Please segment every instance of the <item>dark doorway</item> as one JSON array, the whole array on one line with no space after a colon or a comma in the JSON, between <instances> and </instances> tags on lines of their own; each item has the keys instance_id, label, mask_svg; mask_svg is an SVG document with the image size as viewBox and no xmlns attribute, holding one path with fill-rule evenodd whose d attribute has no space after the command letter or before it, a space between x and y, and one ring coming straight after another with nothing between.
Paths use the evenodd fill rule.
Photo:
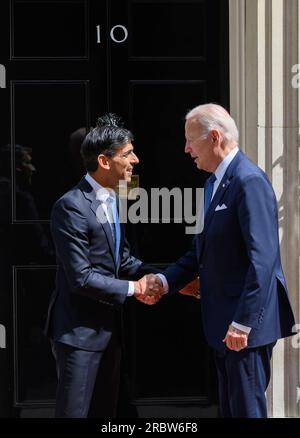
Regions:
<instances>
[{"instance_id":1,"label":"dark doorway","mask_svg":"<svg viewBox=\"0 0 300 438\"><path fill-rule=\"evenodd\" d=\"M0 89L1 128L0 135L0 283L0 325L5 328L6 348L0 348L0 417L34 416L52 416L56 381L54 363L48 342L42 334L49 298L53 288L55 271L55 255L49 229L49 216L54 201L76 183L83 174L79 151L82 138L101 114L110 111L120 114L135 136L135 147L140 160L138 170L140 185L148 191L152 188L194 188L203 186L205 175L194 169L189 157L184 154L184 118L186 111L200 103L212 101L228 106L228 0L3 0L1 5L0 28L1 53L0 62L6 69L7 85ZM189 297L179 295L149 308L133 300L126 304L125 321L127 340L127 349L124 361L124 376L120 401L120 416L198 416L215 415L208 410L216 403L216 383L210 352L206 345L201 328L200 303ZM155 223L128 224L128 236L135 254L145 261L164 266L176 260L189 246L192 237L184 232L185 224L167 223L160 216Z\"/></svg>"}]
</instances>

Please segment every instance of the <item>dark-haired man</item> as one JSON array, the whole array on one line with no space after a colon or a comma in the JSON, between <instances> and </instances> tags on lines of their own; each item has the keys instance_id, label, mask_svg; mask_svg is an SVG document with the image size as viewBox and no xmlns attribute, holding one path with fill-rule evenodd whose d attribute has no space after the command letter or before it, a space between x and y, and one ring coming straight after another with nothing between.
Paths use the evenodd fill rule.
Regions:
<instances>
[{"instance_id":1,"label":"dark-haired man","mask_svg":"<svg viewBox=\"0 0 300 438\"><path fill-rule=\"evenodd\" d=\"M134 167L139 161L134 151L131 132L121 126L119 119L110 113L98 120L98 126L88 133L82 144L81 152L87 173L79 183L56 202L53 208L51 220L51 227L57 254L58 267L56 281L56 287L50 302L46 333L50 336L57 367L58 381L56 408L56 417L115 417L119 382L122 326L121 321L121 308L127 296L133 295L149 304L154 304L160 297L160 291L157 287L157 295L146 295L147 281L146 274L153 272L153 268L132 257L121 225L118 219L115 190L120 180L130 181ZM121 278L141 278L140 281L121 280Z\"/></svg>"}]
</instances>

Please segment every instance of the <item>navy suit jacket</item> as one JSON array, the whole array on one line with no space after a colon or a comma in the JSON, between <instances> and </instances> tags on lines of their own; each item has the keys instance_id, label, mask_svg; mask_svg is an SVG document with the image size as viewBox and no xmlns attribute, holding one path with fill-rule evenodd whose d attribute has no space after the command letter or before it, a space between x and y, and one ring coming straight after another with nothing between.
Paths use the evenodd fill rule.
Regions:
<instances>
[{"instance_id":1,"label":"navy suit jacket","mask_svg":"<svg viewBox=\"0 0 300 438\"><path fill-rule=\"evenodd\" d=\"M56 202L52 210L51 229L56 249L58 268L56 278L56 287L50 301L48 316L45 331L46 335L57 341L82 349L93 351L101 351L105 349L111 337L112 332L117 329L120 322L120 308L127 296L129 284L127 280L121 280L120 277L125 278L137 279L147 273L157 271L152 267L144 264L130 254L129 246L126 240L122 224L121 229L120 258L116 263L112 234L109 223L102 223L97 218L97 208L102 209L101 202L96 199L96 194L84 177L78 185L68 192Z\"/></svg>"},{"instance_id":2,"label":"navy suit jacket","mask_svg":"<svg viewBox=\"0 0 300 438\"><path fill-rule=\"evenodd\" d=\"M277 203L273 189L265 173L239 151L228 167L211 203L205 219L204 229L201 234L195 236L192 247L185 255L164 272L170 287L170 293L174 293L195 277L200 275L202 317L205 335L210 346L218 350L223 350L226 346L222 341L226 334L229 324L233 321L252 328L247 342L250 348L265 345L292 334L292 327L295 323L287 292L286 283L281 265L278 229ZM227 208L216 211L216 207L224 204Z\"/></svg>"}]
</instances>

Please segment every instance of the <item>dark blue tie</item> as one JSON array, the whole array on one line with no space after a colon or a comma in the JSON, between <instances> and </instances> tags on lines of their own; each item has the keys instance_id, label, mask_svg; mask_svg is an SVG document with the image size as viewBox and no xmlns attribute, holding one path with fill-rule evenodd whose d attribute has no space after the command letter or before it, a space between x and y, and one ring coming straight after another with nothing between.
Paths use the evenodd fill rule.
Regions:
<instances>
[{"instance_id":1,"label":"dark blue tie","mask_svg":"<svg viewBox=\"0 0 300 438\"><path fill-rule=\"evenodd\" d=\"M204 188L204 217L205 217L209 207L211 201L214 185L215 180L216 182L216 177L214 173L212 174L211 174L209 178L206 180Z\"/></svg>"}]
</instances>

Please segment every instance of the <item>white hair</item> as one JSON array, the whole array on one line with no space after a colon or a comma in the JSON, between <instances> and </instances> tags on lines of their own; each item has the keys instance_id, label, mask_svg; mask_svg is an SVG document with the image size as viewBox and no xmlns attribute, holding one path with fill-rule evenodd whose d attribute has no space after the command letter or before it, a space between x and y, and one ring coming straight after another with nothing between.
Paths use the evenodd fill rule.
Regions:
<instances>
[{"instance_id":1,"label":"white hair","mask_svg":"<svg viewBox=\"0 0 300 438\"><path fill-rule=\"evenodd\" d=\"M206 104L200 105L194 108L187 113L185 119L188 120L193 118L196 119L206 132L207 135L211 130L216 129L220 130L228 141L234 141L238 142L239 135L238 130L236 124L234 120L230 115L222 106L215 104L210 103Z\"/></svg>"}]
</instances>

